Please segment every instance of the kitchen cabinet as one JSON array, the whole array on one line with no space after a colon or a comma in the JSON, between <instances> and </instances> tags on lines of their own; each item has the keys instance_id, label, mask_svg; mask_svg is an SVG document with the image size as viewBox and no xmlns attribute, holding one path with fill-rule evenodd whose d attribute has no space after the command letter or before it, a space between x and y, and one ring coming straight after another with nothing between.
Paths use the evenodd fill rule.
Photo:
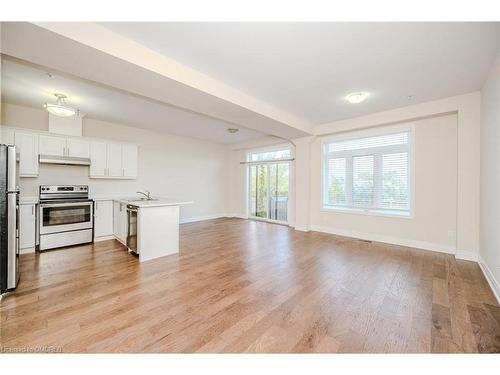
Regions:
<instances>
[{"instance_id":1,"label":"kitchen cabinet","mask_svg":"<svg viewBox=\"0 0 500 375\"><path fill-rule=\"evenodd\" d=\"M19 149L19 177L37 177L39 173L38 154L39 156L39 138L38 134L25 132L16 131L14 136L15 144Z\"/></svg>"},{"instance_id":2,"label":"kitchen cabinet","mask_svg":"<svg viewBox=\"0 0 500 375\"><path fill-rule=\"evenodd\" d=\"M86 158L90 158L90 144L88 140L80 138L67 138L66 141L67 152L67 156L71 157Z\"/></svg>"},{"instance_id":3,"label":"kitchen cabinet","mask_svg":"<svg viewBox=\"0 0 500 375\"><path fill-rule=\"evenodd\" d=\"M40 155L59 156L66 156L66 139L65 137L46 135L40 135L39 140Z\"/></svg>"},{"instance_id":4,"label":"kitchen cabinet","mask_svg":"<svg viewBox=\"0 0 500 375\"><path fill-rule=\"evenodd\" d=\"M126 204L115 201L113 204L113 230L115 238L122 243L126 245L127 229L127 215Z\"/></svg>"},{"instance_id":5,"label":"kitchen cabinet","mask_svg":"<svg viewBox=\"0 0 500 375\"><path fill-rule=\"evenodd\" d=\"M114 142L108 142L103 140L72 136L67 136L42 132L38 132L25 129L0 126L0 143L15 144L18 148L20 163L19 167L20 177L37 177L39 173L39 155L46 157L41 162L50 163L57 163L57 158L50 157L66 158L70 157L90 159L89 178L126 179L136 179L138 174L138 146L134 144ZM76 164L77 160L73 160L72 164Z\"/></svg>"},{"instance_id":6,"label":"kitchen cabinet","mask_svg":"<svg viewBox=\"0 0 500 375\"><path fill-rule=\"evenodd\" d=\"M90 155L91 163L90 167L89 172L90 177L105 177L107 170L107 164L106 160L107 146L105 142L92 141L90 144Z\"/></svg>"},{"instance_id":7,"label":"kitchen cabinet","mask_svg":"<svg viewBox=\"0 0 500 375\"><path fill-rule=\"evenodd\" d=\"M130 144L110 143L106 143L98 141L92 141L90 145L90 154L91 164L89 172L89 176L92 178L114 178L131 179L137 177L138 163L138 149L137 145Z\"/></svg>"},{"instance_id":8,"label":"kitchen cabinet","mask_svg":"<svg viewBox=\"0 0 500 375\"><path fill-rule=\"evenodd\" d=\"M129 144L122 144L122 163L123 175L124 177L133 178L137 177L138 171L138 149L137 145Z\"/></svg>"},{"instance_id":9,"label":"kitchen cabinet","mask_svg":"<svg viewBox=\"0 0 500 375\"><path fill-rule=\"evenodd\" d=\"M14 130L10 128L5 128L7 127L0 126L0 144L14 145Z\"/></svg>"},{"instance_id":10,"label":"kitchen cabinet","mask_svg":"<svg viewBox=\"0 0 500 375\"><path fill-rule=\"evenodd\" d=\"M96 238L105 236L109 236L113 235L113 200L107 201L95 201L94 206L94 237Z\"/></svg>"},{"instance_id":11,"label":"kitchen cabinet","mask_svg":"<svg viewBox=\"0 0 500 375\"><path fill-rule=\"evenodd\" d=\"M44 155L66 157L71 157L90 158L90 150L89 141L79 138L74 138L57 136L47 135L40 135L40 154Z\"/></svg>"},{"instance_id":12,"label":"kitchen cabinet","mask_svg":"<svg viewBox=\"0 0 500 375\"><path fill-rule=\"evenodd\" d=\"M36 220L35 221L36 213L36 204L21 204L19 208L20 221L19 226L20 245L20 249L30 249L35 247L35 238L36 226L35 228Z\"/></svg>"},{"instance_id":13,"label":"kitchen cabinet","mask_svg":"<svg viewBox=\"0 0 500 375\"><path fill-rule=\"evenodd\" d=\"M106 157L107 165L107 177L123 177L122 160L122 144L108 143L107 146L107 159Z\"/></svg>"}]
</instances>

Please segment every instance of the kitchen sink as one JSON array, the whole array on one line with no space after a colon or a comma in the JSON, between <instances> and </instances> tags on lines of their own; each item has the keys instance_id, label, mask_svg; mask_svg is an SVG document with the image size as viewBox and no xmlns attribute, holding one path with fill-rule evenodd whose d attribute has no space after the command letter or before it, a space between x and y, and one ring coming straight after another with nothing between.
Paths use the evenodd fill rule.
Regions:
<instances>
[{"instance_id":1,"label":"kitchen sink","mask_svg":"<svg viewBox=\"0 0 500 375\"><path fill-rule=\"evenodd\" d=\"M143 198L136 198L134 199L130 199L128 200L134 202L151 201L156 201L159 199L155 198L149 198L151 199Z\"/></svg>"}]
</instances>

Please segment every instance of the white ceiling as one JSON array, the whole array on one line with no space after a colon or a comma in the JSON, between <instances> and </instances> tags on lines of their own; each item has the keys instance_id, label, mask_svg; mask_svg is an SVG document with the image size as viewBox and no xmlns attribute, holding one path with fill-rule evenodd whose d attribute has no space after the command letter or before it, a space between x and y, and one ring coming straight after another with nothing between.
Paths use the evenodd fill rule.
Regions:
<instances>
[{"instance_id":1,"label":"white ceiling","mask_svg":"<svg viewBox=\"0 0 500 375\"><path fill-rule=\"evenodd\" d=\"M81 79L53 71L42 67L17 60L4 58L2 62L2 101L39 108L46 102L55 102L54 92L62 93L68 96L68 104L77 107L90 118L126 124L137 127L197 138L222 143L234 143L262 137L262 133L175 107L156 101ZM238 133L232 134L227 132L227 128L239 128ZM51 79L47 74L48 70L54 74Z\"/></svg>"},{"instance_id":2,"label":"white ceiling","mask_svg":"<svg viewBox=\"0 0 500 375\"><path fill-rule=\"evenodd\" d=\"M480 89L500 43L500 23L179 23L160 23L129 22L125 23L100 23L105 27L134 40L152 49L296 116L317 124L338 120L473 91ZM372 94L363 104L353 105L345 102L344 95L354 91L367 91Z\"/></svg>"}]
</instances>

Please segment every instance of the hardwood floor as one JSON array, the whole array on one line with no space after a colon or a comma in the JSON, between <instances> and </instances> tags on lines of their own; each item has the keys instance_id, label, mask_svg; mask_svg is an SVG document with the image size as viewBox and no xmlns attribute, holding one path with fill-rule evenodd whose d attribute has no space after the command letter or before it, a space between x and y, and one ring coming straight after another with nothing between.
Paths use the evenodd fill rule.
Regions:
<instances>
[{"instance_id":1,"label":"hardwood floor","mask_svg":"<svg viewBox=\"0 0 500 375\"><path fill-rule=\"evenodd\" d=\"M181 225L181 256L173 255L141 264L115 240L95 244L23 256L21 264L22 279L17 290L1 301L1 345L4 352L30 350L76 352L315 352L323 353L368 352L500 352L500 308L476 263L456 260L450 255L357 240L314 232L304 233L283 226L237 219L220 219Z\"/></svg>"}]
</instances>

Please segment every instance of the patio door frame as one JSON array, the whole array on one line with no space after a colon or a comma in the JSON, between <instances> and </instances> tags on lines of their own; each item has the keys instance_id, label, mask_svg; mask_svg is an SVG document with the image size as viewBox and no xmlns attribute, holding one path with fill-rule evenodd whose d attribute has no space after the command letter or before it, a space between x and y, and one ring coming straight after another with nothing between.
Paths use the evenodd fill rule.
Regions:
<instances>
[{"instance_id":1,"label":"patio door frame","mask_svg":"<svg viewBox=\"0 0 500 375\"><path fill-rule=\"evenodd\" d=\"M254 161L255 162L247 161L247 172L247 216L249 219L285 225L289 225L290 221L291 204L293 187L292 185L293 179L293 164L291 160L287 159L286 160L274 159L276 160ZM279 164L287 164L289 169L288 172L288 188L287 211L287 220L285 221L270 219L269 217L270 201L271 197L270 192L271 187L270 180L270 170L269 165L273 164L276 164L277 169ZM267 199L267 218L252 215L252 200L251 185L251 168L260 165L266 165L267 187L266 185ZM284 146L280 147L275 147L253 150L246 155L248 156L253 153L289 149L293 159L293 147Z\"/></svg>"}]
</instances>

